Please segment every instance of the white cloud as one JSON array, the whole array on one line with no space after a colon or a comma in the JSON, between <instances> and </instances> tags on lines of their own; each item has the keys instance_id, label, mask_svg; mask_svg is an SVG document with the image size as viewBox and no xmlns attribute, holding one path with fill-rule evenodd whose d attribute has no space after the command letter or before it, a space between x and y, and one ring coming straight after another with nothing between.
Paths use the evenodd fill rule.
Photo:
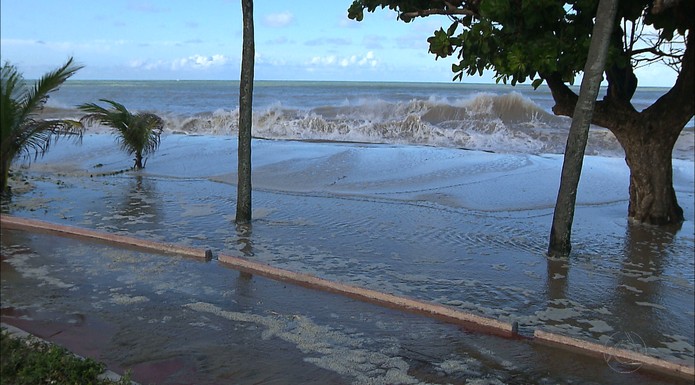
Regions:
<instances>
[{"instance_id":1,"label":"white cloud","mask_svg":"<svg viewBox=\"0 0 695 385\"><path fill-rule=\"evenodd\" d=\"M270 14L265 16L264 23L266 26L279 28L284 27L292 23L294 19L294 15L288 11L283 12Z\"/></svg>"},{"instance_id":2,"label":"white cloud","mask_svg":"<svg viewBox=\"0 0 695 385\"><path fill-rule=\"evenodd\" d=\"M330 56L315 56L310 59L309 64L314 65L323 65L325 66L334 64L337 61L336 56L332 55L328 55Z\"/></svg>"},{"instance_id":3,"label":"white cloud","mask_svg":"<svg viewBox=\"0 0 695 385\"><path fill-rule=\"evenodd\" d=\"M184 58L177 59L172 62L172 69L176 70L182 68L199 68L205 69L214 66L220 66L226 64L229 60L226 56L219 54L209 56L195 55Z\"/></svg>"},{"instance_id":4,"label":"white cloud","mask_svg":"<svg viewBox=\"0 0 695 385\"><path fill-rule=\"evenodd\" d=\"M334 55L320 56L315 56L310 59L308 63L311 66L332 66L336 65L342 67L349 67L353 66L364 67L375 67L380 63L373 52L370 51L363 55L354 55L342 57L338 57Z\"/></svg>"},{"instance_id":5,"label":"white cloud","mask_svg":"<svg viewBox=\"0 0 695 385\"><path fill-rule=\"evenodd\" d=\"M264 55L260 53L256 52L254 60L256 65L260 65L281 66L286 66L288 62L284 59L280 58L267 57Z\"/></svg>"},{"instance_id":6,"label":"white cloud","mask_svg":"<svg viewBox=\"0 0 695 385\"><path fill-rule=\"evenodd\" d=\"M226 56L221 54L217 54L209 56L197 55L189 56L168 61L162 60L153 61L149 60L137 59L131 60L128 64L129 67L138 69L151 70L171 69L172 70L201 69L205 69L222 66L229 62L229 58Z\"/></svg>"}]
</instances>

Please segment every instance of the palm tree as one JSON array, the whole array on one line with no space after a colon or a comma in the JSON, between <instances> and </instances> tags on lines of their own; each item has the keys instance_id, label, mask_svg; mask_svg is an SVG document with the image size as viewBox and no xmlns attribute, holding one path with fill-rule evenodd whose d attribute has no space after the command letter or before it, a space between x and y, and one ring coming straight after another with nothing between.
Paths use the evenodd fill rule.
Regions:
<instances>
[{"instance_id":1,"label":"palm tree","mask_svg":"<svg viewBox=\"0 0 695 385\"><path fill-rule=\"evenodd\" d=\"M128 111L122 104L106 99L100 99L100 101L110 104L111 108L107 109L94 103L87 103L79 106L79 109L87 113L80 121L87 123L96 123L113 128L116 132L121 149L134 156L134 169L144 169L143 157L156 151L159 146L161 133L163 129L163 120L155 114L142 112L134 114Z\"/></svg>"},{"instance_id":2,"label":"palm tree","mask_svg":"<svg viewBox=\"0 0 695 385\"><path fill-rule=\"evenodd\" d=\"M236 224L247 224L251 221L252 193L251 166L252 118L252 108L254 67L255 45L253 15L253 0L242 0L243 37L239 100L239 122L238 145L238 175Z\"/></svg>"},{"instance_id":3,"label":"palm tree","mask_svg":"<svg viewBox=\"0 0 695 385\"><path fill-rule=\"evenodd\" d=\"M82 67L73 63L72 57L65 64L53 71L47 73L36 82L31 88L16 67L6 61L1 69L0 112L0 127L1 135L0 154L1 194L9 193L8 180L11 164L20 154L30 160L32 153L35 160L46 153L50 146L51 142L62 136L72 136L78 139L82 139L83 129L82 123L72 120L43 120L38 117L51 92L55 91L70 77Z\"/></svg>"}]
</instances>

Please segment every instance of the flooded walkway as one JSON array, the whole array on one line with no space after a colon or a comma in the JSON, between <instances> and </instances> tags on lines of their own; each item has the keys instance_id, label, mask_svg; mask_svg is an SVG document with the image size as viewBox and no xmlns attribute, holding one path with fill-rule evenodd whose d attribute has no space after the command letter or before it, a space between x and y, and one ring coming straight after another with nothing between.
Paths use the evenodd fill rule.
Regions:
<instances>
[{"instance_id":1,"label":"flooded walkway","mask_svg":"<svg viewBox=\"0 0 695 385\"><path fill-rule=\"evenodd\" d=\"M530 383L651 383L678 384L679 380L643 372L621 373L600 358L591 358L536 344L524 339L502 338L475 332L427 318L368 304L347 298L243 274L225 267L214 260L209 262L118 247L101 243L5 228L2 232L2 320L67 347L79 354L101 360L117 371L132 370L138 382L163 384L266 383L364 384L453 383L513 384Z\"/></svg>"},{"instance_id":2,"label":"flooded walkway","mask_svg":"<svg viewBox=\"0 0 695 385\"><path fill-rule=\"evenodd\" d=\"M75 148L54 147L47 157L23 171L30 190L18 191L2 213L157 241L201 248L360 287L435 303L506 322L517 322L524 339L541 329L605 345L617 342L614 337L636 335L651 356L693 365L695 279L692 162L679 164L674 170L678 197L687 218L681 229L663 230L631 225L626 219L624 160L588 157L573 229L573 254L566 260L547 259L545 251L556 186L550 182L560 170L561 158L550 156L510 155L438 149L264 141L255 142L253 226L236 228L233 223L235 189L229 165L219 160L232 158L234 140L200 137L168 137L146 171L103 176L91 172L107 173L127 167L130 161L111 152L112 138L87 137L77 157ZM578 356L519 340L474 333L446 323L258 277L243 276L216 261L204 262L47 235L2 229L2 320L43 326L45 336L87 335L90 348L111 364L143 374L143 367L164 368L175 383L218 383L230 378L239 383L463 383L465 379L482 383L679 383L645 373L619 373L604 360ZM190 155L203 147L206 153L192 162Z\"/></svg>"}]
</instances>

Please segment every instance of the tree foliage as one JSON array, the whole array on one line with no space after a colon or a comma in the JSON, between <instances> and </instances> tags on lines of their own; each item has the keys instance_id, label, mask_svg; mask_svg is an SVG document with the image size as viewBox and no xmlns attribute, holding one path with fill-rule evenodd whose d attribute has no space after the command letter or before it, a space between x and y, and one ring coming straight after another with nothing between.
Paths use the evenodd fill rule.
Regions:
<instances>
[{"instance_id":1,"label":"tree foliage","mask_svg":"<svg viewBox=\"0 0 695 385\"><path fill-rule=\"evenodd\" d=\"M86 103L78 107L87 114L80 120L86 123L97 123L112 128L116 131L118 140L122 150L135 157L134 169L144 169L143 157L154 153L159 146L163 123L162 119L155 114L143 112L132 113L122 104L106 99L100 99L100 101L110 104L111 108L105 108L93 103Z\"/></svg>"},{"instance_id":2,"label":"tree foliage","mask_svg":"<svg viewBox=\"0 0 695 385\"><path fill-rule=\"evenodd\" d=\"M1 192L5 194L11 163L19 156L23 156L27 159L36 158L45 154L48 150L52 141L62 136L72 136L78 139L82 137L83 127L79 122L65 119L61 120L46 120L40 119L40 114L51 93L58 90L62 84L82 67L74 63L72 57L67 62L55 70L48 72L31 86L23 77L16 66L6 62L1 69L0 112L0 120L1 142L0 146L1 164L0 176L2 181Z\"/></svg>"},{"instance_id":3,"label":"tree foliage","mask_svg":"<svg viewBox=\"0 0 695 385\"><path fill-rule=\"evenodd\" d=\"M379 8L387 8L397 12L399 21L409 22L415 18L433 15L447 15L451 20L449 27L439 29L428 39L430 52L438 58L454 56L459 61L451 66L456 80L466 75L479 75L487 70L492 71L497 82L516 84L531 81L536 88L544 78L553 74L565 82L573 83L576 76L582 70L587 56L598 0L460 0L456 1L392 0L356 0L348 10L348 17L362 21L365 11L372 12ZM687 30L692 28L695 11L692 0L679 0L676 6L653 10L661 2L650 0L620 1L613 43L610 49L607 66L623 68L661 60L671 64L679 62L683 54L683 40ZM653 27L659 34L648 33Z\"/></svg>"}]
</instances>

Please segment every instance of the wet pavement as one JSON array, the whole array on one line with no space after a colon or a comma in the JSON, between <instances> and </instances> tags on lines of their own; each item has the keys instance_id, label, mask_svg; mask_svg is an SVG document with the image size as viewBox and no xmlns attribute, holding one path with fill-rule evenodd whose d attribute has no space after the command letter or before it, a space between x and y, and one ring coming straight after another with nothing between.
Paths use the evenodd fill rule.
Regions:
<instances>
[{"instance_id":1,"label":"wet pavement","mask_svg":"<svg viewBox=\"0 0 695 385\"><path fill-rule=\"evenodd\" d=\"M517 322L523 338L541 329L604 344L614 344L616 335L638 335L637 347L652 356L693 365L695 304L695 214L691 162L674 166L677 193L687 220L678 230L632 225L625 217L624 160L587 158L573 229L573 252L569 259L549 259L545 252L556 187L549 182L559 169L558 157L490 154L450 150L264 141L256 143L253 226L238 227L233 224L235 188L224 158L232 158L233 140L200 137L168 138L144 171L112 174L131 163L112 151L112 138L85 138L86 151L57 146L43 159L22 172L28 187L3 204L2 213L206 249L362 287L433 302L507 322ZM510 383L661 383L646 373L619 374L604 361L563 353L521 340L504 340L427 319L257 277L248 279L214 261L208 263L44 235L3 230L2 301L3 319L34 324L42 321L50 334L58 332L52 324L78 331L86 325L99 325L108 343L100 356L115 366L141 368L150 364L167 372L185 366L180 377L201 376L198 383L218 383L229 376L237 383L331 383L457 383L483 381ZM334 336L308 348L297 335ZM202 148L201 158L189 155ZM66 328L54 337L70 335Z\"/></svg>"},{"instance_id":2,"label":"wet pavement","mask_svg":"<svg viewBox=\"0 0 695 385\"><path fill-rule=\"evenodd\" d=\"M642 371L619 373L601 358L591 358L538 344L526 339L509 339L483 334L427 318L360 302L355 300L239 273L215 261L205 262L176 256L153 254L96 242L4 228L2 232L2 320L67 347L79 354L102 360L114 371L133 370L134 379L142 383L170 384L263 383L286 384L332 384L459 383L500 384L545 383L653 383L674 384L687 382Z\"/></svg>"}]
</instances>

